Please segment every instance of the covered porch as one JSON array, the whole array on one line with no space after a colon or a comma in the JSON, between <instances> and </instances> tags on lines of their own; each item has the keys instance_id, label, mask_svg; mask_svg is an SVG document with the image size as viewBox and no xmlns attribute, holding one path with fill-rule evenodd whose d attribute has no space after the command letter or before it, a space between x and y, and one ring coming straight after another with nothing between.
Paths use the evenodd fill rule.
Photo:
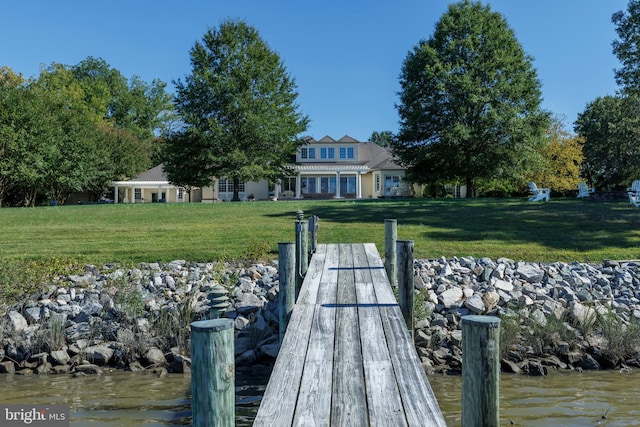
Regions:
<instances>
[{"instance_id":1,"label":"covered porch","mask_svg":"<svg viewBox=\"0 0 640 427\"><path fill-rule=\"evenodd\" d=\"M362 175L369 173L369 167L362 165L337 165L333 164L321 165L316 164L314 165L297 165L294 169L296 173L295 178L295 199L304 199L352 198L359 199L363 198L363 192Z\"/></svg>"}]
</instances>

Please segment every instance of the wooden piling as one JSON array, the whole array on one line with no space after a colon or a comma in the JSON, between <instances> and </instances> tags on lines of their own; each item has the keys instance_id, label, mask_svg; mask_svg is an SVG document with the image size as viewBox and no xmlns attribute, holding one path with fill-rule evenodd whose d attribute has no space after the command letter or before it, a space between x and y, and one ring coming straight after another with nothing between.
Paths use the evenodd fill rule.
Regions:
<instances>
[{"instance_id":1,"label":"wooden piling","mask_svg":"<svg viewBox=\"0 0 640 427\"><path fill-rule=\"evenodd\" d=\"M279 284L279 335L280 343L282 343L286 330L295 302L296 276L296 263L295 242L278 243Z\"/></svg>"},{"instance_id":2,"label":"wooden piling","mask_svg":"<svg viewBox=\"0 0 640 427\"><path fill-rule=\"evenodd\" d=\"M313 215L308 218L309 224L309 228L310 244L309 253L311 254L315 253L317 245L317 237L319 226L319 216Z\"/></svg>"},{"instance_id":3,"label":"wooden piling","mask_svg":"<svg viewBox=\"0 0 640 427\"><path fill-rule=\"evenodd\" d=\"M232 319L214 319L199 321L191 323L191 352L192 406L193 426L198 427L202 426L231 427L235 426L235 381L234 344L234 323Z\"/></svg>"},{"instance_id":4,"label":"wooden piling","mask_svg":"<svg viewBox=\"0 0 640 427\"><path fill-rule=\"evenodd\" d=\"M499 413L499 352L500 318L493 316L470 315L462 317L462 378L463 382L462 399L462 427L496 427L500 426Z\"/></svg>"},{"instance_id":5,"label":"wooden piling","mask_svg":"<svg viewBox=\"0 0 640 427\"><path fill-rule=\"evenodd\" d=\"M297 300L304 277L308 268L308 224L306 220L304 220L304 214L302 210L298 210L297 213L297 218L295 226L296 238L295 242L296 246L296 274L295 299Z\"/></svg>"},{"instance_id":6,"label":"wooden piling","mask_svg":"<svg viewBox=\"0 0 640 427\"><path fill-rule=\"evenodd\" d=\"M386 272L391 286L394 288L398 286L397 269L397 255L396 251L397 231L397 219L385 219L385 259L384 263Z\"/></svg>"},{"instance_id":7,"label":"wooden piling","mask_svg":"<svg viewBox=\"0 0 640 427\"><path fill-rule=\"evenodd\" d=\"M414 241L408 240L400 240L396 242L397 260L397 276L399 295L399 305L409 331L413 339L414 329L413 309L414 297L414 270L413 266L414 260Z\"/></svg>"}]
</instances>

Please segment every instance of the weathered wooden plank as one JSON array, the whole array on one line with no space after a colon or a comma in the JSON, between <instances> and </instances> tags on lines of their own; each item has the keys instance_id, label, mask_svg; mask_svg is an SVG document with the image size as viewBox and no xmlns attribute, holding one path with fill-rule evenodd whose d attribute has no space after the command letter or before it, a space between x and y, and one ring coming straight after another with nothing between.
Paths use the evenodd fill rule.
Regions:
<instances>
[{"instance_id":1,"label":"weathered wooden plank","mask_svg":"<svg viewBox=\"0 0 640 427\"><path fill-rule=\"evenodd\" d=\"M309 268L298 297L297 304L315 304L316 302L320 281L323 273L326 255L326 249L327 245L318 245L317 250L310 262Z\"/></svg>"},{"instance_id":2,"label":"weathered wooden plank","mask_svg":"<svg viewBox=\"0 0 640 427\"><path fill-rule=\"evenodd\" d=\"M398 307L381 307L382 321L385 330L385 334L392 361L408 424L412 426L446 426L444 419L436 399L411 340L405 325L403 316Z\"/></svg>"},{"instance_id":3,"label":"weathered wooden plank","mask_svg":"<svg viewBox=\"0 0 640 427\"><path fill-rule=\"evenodd\" d=\"M336 308L336 294L338 285L337 271L330 269L339 260L339 249L336 245L326 246L325 257L325 263L323 267L318 289L306 357L294 419L292 425L329 425L331 407L332 377L335 334Z\"/></svg>"},{"instance_id":4,"label":"weathered wooden plank","mask_svg":"<svg viewBox=\"0 0 640 427\"><path fill-rule=\"evenodd\" d=\"M294 309L277 359L272 372L253 425L258 426L280 426L291 425L293 418L302 376L315 305L299 304Z\"/></svg>"},{"instance_id":5,"label":"weathered wooden plank","mask_svg":"<svg viewBox=\"0 0 640 427\"><path fill-rule=\"evenodd\" d=\"M320 282L317 297L316 304L335 304L336 302L338 271L335 267L339 265L339 249L338 245L326 245L325 262L323 268L322 276Z\"/></svg>"},{"instance_id":6,"label":"weathered wooden plank","mask_svg":"<svg viewBox=\"0 0 640 427\"><path fill-rule=\"evenodd\" d=\"M332 360L326 360L312 361L308 360L305 363L294 419L291 425L296 426L329 426L331 417L331 400L332 378L331 374L332 368Z\"/></svg>"},{"instance_id":7,"label":"weathered wooden plank","mask_svg":"<svg viewBox=\"0 0 640 427\"><path fill-rule=\"evenodd\" d=\"M394 371L390 360L374 361L370 360L364 362L366 390L369 412L369 426L376 426L393 427L407 425L395 378Z\"/></svg>"},{"instance_id":8,"label":"weathered wooden plank","mask_svg":"<svg viewBox=\"0 0 640 427\"><path fill-rule=\"evenodd\" d=\"M340 245L340 270L338 274L338 283L336 329L335 354L334 362L333 377L331 423L336 426L347 426L360 427L368 424L363 364L362 360L356 303L355 280L353 269L353 257L351 245Z\"/></svg>"},{"instance_id":9,"label":"weathered wooden plank","mask_svg":"<svg viewBox=\"0 0 640 427\"><path fill-rule=\"evenodd\" d=\"M370 269L372 283L373 283L378 304L388 304L397 305L396 299L391 288L381 259L374 243L367 243L363 245L367 257L367 261Z\"/></svg>"},{"instance_id":10,"label":"weathered wooden plank","mask_svg":"<svg viewBox=\"0 0 640 427\"><path fill-rule=\"evenodd\" d=\"M375 270L371 270L365 249L363 245L353 245L354 266L361 267L354 269L356 285L356 295L357 301L363 364L365 376L365 383L370 425L391 426L401 426L406 425L403 408L398 389L388 348L385 344L385 336L380 315L380 306L376 296L372 275Z\"/></svg>"}]
</instances>

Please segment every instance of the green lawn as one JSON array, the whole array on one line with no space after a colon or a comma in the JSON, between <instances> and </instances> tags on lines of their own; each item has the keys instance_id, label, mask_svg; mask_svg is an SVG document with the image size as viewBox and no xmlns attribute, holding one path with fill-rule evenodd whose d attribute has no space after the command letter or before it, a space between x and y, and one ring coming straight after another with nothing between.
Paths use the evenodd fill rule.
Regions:
<instances>
[{"instance_id":1,"label":"green lawn","mask_svg":"<svg viewBox=\"0 0 640 427\"><path fill-rule=\"evenodd\" d=\"M498 258L503 257L528 261L601 261L605 259L640 259L640 211L623 202L598 202L576 199L554 199L547 203L529 203L524 199L434 199L379 201L291 201L202 204L134 204L67 206L0 209L0 261L71 259L84 263L163 261L178 259L205 261L259 258L269 260L277 256L277 242L294 241L294 225L296 210L303 209L306 216L314 214L320 217L319 243L353 242L375 242L382 253L384 246L384 218L398 219L398 239L415 240L415 258L465 256Z\"/></svg>"}]
</instances>

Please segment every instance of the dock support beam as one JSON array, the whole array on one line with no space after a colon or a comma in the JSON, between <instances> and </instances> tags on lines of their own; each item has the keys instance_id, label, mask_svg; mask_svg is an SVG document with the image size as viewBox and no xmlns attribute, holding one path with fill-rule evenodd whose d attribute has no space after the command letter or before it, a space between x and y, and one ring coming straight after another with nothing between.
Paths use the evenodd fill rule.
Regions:
<instances>
[{"instance_id":1,"label":"dock support beam","mask_svg":"<svg viewBox=\"0 0 640 427\"><path fill-rule=\"evenodd\" d=\"M397 219L385 219L385 268L391 287L394 288L398 286L397 269L397 255L396 251L397 231Z\"/></svg>"},{"instance_id":2,"label":"dock support beam","mask_svg":"<svg viewBox=\"0 0 640 427\"><path fill-rule=\"evenodd\" d=\"M235 423L235 378L234 343L234 321L230 319L215 319L191 322L191 351L192 365L191 369L192 387L192 405L193 427L207 426L233 427Z\"/></svg>"},{"instance_id":3,"label":"dock support beam","mask_svg":"<svg viewBox=\"0 0 640 427\"><path fill-rule=\"evenodd\" d=\"M413 316L414 294L414 241L408 240L399 240L396 245L397 255L397 276L399 295L399 305L408 329L413 340L414 332L414 320Z\"/></svg>"},{"instance_id":4,"label":"dock support beam","mask_svg":"<svg viewBox=\"0 0 640 427\"><path fill-rule=\"evenodd\" d=\"M500 426L499 407L499 354L500 318L493 316L470 315L462 317L462 367L462 427L468 427L496 427Z\"/></svg>"},{"instance_id":5,"label":"dock support beam","mask_svg":"<svg viewBox=\"0 0 640 427\"><path fill-rule=\"evenodd\" d=\"M288 243L279 243L278 248L279 258L278 256L279 282L279 341L282 343L291 314L295 305L296 279L296 258L295 243L290 242Z\"/></svg>"}]
</instances>

